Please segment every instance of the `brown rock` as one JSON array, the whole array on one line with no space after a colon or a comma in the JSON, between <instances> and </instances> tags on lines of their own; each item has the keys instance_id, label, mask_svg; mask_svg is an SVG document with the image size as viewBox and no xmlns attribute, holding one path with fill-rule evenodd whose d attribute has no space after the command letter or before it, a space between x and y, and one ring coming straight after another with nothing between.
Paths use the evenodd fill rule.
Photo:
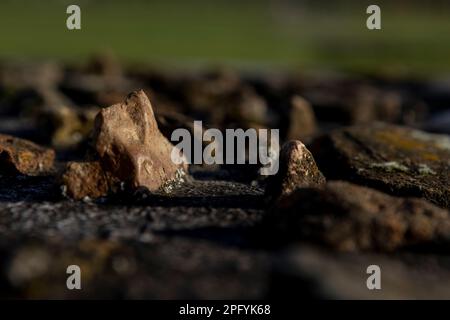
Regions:
<instances>
[{"instance_id":1,"label":"brown rock","mask_svg":"<svg viewBox=\"0 0 450 320\"><path fill-rule=\"evenodd\" d=\"M97 74L112 78L116 77L118 78L123 76L123 71L119 61L117 57L112 52L108 51L104 51L95 54L91 57L88 63L86 73Z\"/></svg>"},{"instance_id":2,"label":"brown rock","mask_svg":"<svg viewBox=\"0 0 450 320\"><path fill-rule=\"evenodd\" d=\"M42 86L27 88L27 87L19 89L7 97L1 109L2 114L13 116L38 116L42 113L59 108L61 106L73 107L73 102L55 88ZM47 131L47 128L43 125L38 129Z\"/></svg>"},{"instance_id":3,"label":"brown rock","mask_svg":"<svg viewBox=\"0 0 450 320\"><path fill-rule=\"evenodd\" d=\"M215 127L225 127L236 126L242 128L255 128L275 126L277 114L270 109L264 97L257 93L254 87L243 82L239 75L232 71L224 69L187 80L183 89L186 103L193 112L202 116L207 123Z\"/></svg>"},{"instance_id":4,"label":"brown rock","mask_svg":"<svg viewBox=\"0 0 450 320\"><path fill-rule=\"evenodd\" d=\"M300 139L302 140L311 137L315 133L317 128L315 116L314 112L309 102L299 96L295 96L291 99L291 103L290 118L289 116L290 123L288 132L287 137L289 139Z\"/></svg>"},{"instance_id":5,"label":"brown rock","mask_svg":"<svg viewBox=\"0 0 450 320\"><path fill-rule=\"evenodd\" d=\"M11 115L18 114L31 115L35 121L30 122L37 125L35 138L39 140L52 145L53 147L60 148L74 147L82 141L86 139L93 127L94 118L98 111L98 107L77 107L66 95L51 87L35 87L20 91L16 95L16 100L7 103L14 110L6 110L6 113Z\"/></svg>"},{"instance_id":6,"label":"brown rock","mask_svg":"<svg viewBox=\"0 0 450 320\"><path fill-rule=\"evenodd\" d=\"M180 112L173 110L161 108L156 113L156 118L159 129L164 136L169 140L174 130L180 128L188 130L193 137L194 133L194 119ZM202 136L205 129L202 126Z\"/></svg>"},{"instance_id":7,"label":"brown rock","mask_svg":"<svg viewBox=\"0 0 450 320\"><path fill-rule=\"evenodd\" d=\"M166 183L179 180L180 172L186 169L172 162L171 155L173 146L159 131L152 107L143 90L131 93L124 102L101 110L95 119L94 144L103 169L110 172L115 177L133 188L145 187L152 191L163 188Z\"/></svg>"},{"instance_id":8,"label":"brown rock","mask_svg":"<svg viewBox=\"0 0 450 320\"><path fill-rule=\"evenodd\" d=\"M284 241L307 240L326 245L336 249L345 251L366 250L383 250L390 251L402 247L416 245L449 243L450 237L450 219L448 211L435 206L424 200L413 198L396 198L372 189L341 181L331 181L320 189L315 188L299 189L286 198L282 199L268 216L267 221L267 228L274 232L277 239Z\"/></svg>"},{"instance_id":9,"label":"brown rock","mask_svg":"<svg viewBox=\"0 0 450 320\"><path fill-rule=\"evenodd\" d=\"M80 68L72 68L67 71L64 81L60 84L60 88L78 105L87 105L108 106L124 99L130 91L137 87L142 87L142 83L136 79L125 75L119 60L112 52L104 51L92 56L87 65Z\"/></svg>"},{"instance_id":10,"label":"brown rock","mask_svg":"<svg viewBox=\"0 0 450 320\"><path fill-rule=\"evenodd\" d=\"M4 174L15 174L19 173L27 175L39 175L48 172L52 170L55 156L54 150L42 147L30 141L7 135L0 134L0 171Z\"/></svg>"},{"instance_id":11,"label":"brown rock","mask_svg":"<svg viewBox=\"0 0 450 320\"><path fill-rule=\"evenodd\" d=\"M108 195L112 178L103 171L99 162L69 162L66 166L65 170L61 177L61 183L64 195L66 195L74 199L79 200L88 197L92 199Z\"/></svg>"},{"instance_id":12,"label":"brown rock","mask_svg":"<svg viewBox=\"0 0 450 320\"><path fill-rule=\"evenodd\" d=\"M221 107L225 112L225 123L235 123L245 128L254 128L267 127L273 124L272 119L276 114L271 114L270 110L265 100L259 95L255 91L252 87L242 86L240 89L223 99L217 105Z\"/></svg>"},{"instance_id":13,"label":"brown rock","mask_svg":"<svg viewBox=\"0 0 450 320\"><path fill-rule=\"evenodd\" d=\"M450 208L450 137L443 135L435 135L404 127L378 123L370 126L357 126L337 130L314 141L311 147L313 153L321 170L328 179L348 180L360 184L366 185L394 195L401 196L423 197L432 202L445 208Z\"/></svg>"},{"instance_id":14,"label":"brown rock","mask_svg":"<svg viewBox=\"0 0 450 320\"><path fill-rule=\"evenodd\" d=\"M241 81L238 74L231 70L227 69L218 69L198 77L194 77L185 82L185 86L183 90L186 102L191 108L197 112L210 112L212 108L215 108L223 99L237 91L241 83Z\"/></svg>"},{"instance_id":15,"label":"brown rock","mask_svg":"<svg viewBox=\"0 0 450 320\"><path fill-rule=\"evenodd\" d=\"M47 115L49 119L54 125L54 131L52 135L52 145L56 147L63 148L73 147L87 139L90 132L92 132L95 117L98 111L97 107L85 108L74 108L62 107Z\"/></svg>"},{"instance_id":16,"label":"brown rock","mask_svg":"<svg viewBox=\"0 0 450 320\"><path fill-rule=\"evenodd\" d=\"M316 114L317 118L321 121L345 124L360 124L370 122L376 120L376 102L378 92L374 87L362 84L356 84L352 82L347 83L347 81L343 82L339 81L335 83L329 82L308 89L302 94L312 105Z\"/></svg>"},{"instance_id":17,"label":"brown rock","mask_svg":"<svg viewBox=\"0 0 450 320\"><path fill-rule=\"evenodd\" d=\"M0 83L11 90L17 90L25 88L55 88L64 76L63 68L59 64L52 62L35 63L22 61L20 62L12 62L3 64L0 70Z\"/></svg>"},{"instance_id":18,"label":"brown rock","mask_svg":"<svg viewBox=\"0 0 450 320\"><path fill-rule=\"evenodd\" d=\"M269 177L266 189L266 194L269 198L274 199L281 197L286 196L294 191L298 188L311 187L315 187L323 185L326 182L324 177L317 167L312 155L302 142L294 140L285 143L280 151L279 166L279 172L273 176Z\"/></svg>"}]
</instances>

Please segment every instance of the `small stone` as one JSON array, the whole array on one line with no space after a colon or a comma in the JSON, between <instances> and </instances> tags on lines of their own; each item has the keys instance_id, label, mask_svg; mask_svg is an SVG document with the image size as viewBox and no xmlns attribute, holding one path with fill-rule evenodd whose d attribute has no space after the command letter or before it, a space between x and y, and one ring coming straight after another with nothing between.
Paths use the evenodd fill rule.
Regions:
<instances>
[{"instance_id":1,"label":"small stone","mask_svg":"<svg viewBox=\"0 0 450 320\"><path fill-rule=\"evenodd\" d=\"M33 63L33 62L12 62L1 65L0 70L0 82L2 85L10 90L18 90L26 88L55 88L64 76L63 68L59 64L52 62Z\"/></svg>"},{"instance_id":2,"label":"small stone","mask_svg":"<svg viewBox=\"0 0 450 320\"><path fill-rule=\"evenodd\" d=\"M80 108L74 105L72 101L62 94L54 90L42 89L38 91L41 98L41 102L40 107L37 111L37 118L40 124L41 132L45 133L52 145L57 148L65 148L74 147L82 141L87 139L88 134L92 131L94 119L98 111L98 107L90 107Z\"/></svg>"},{"instance_id":3,"label":"small stone","mask_svg":"<svg viewBox=\"0 0 450 320\"><path fill-rule=\"evenodd\" d=\"M55 88L42 86L38 86L34 87L29 87L21 88L8 96L1 107L2 114L13 116L28 116L26 115L34 116L38 115L45 111L55 109L63 105L69 107L73 106L73 102L62 93ZM46 129L44 126L42 129Z\"/></svg>"},{"instance_id":4,"label":"small stone","mask_svg":"<svg viewBox=\"0 0 450 320\"><path fill-rule=\"evenodd\" d=\"M196 112L210 112L211 108L215 108L215 106L227 97L237 91L242 82L238 74L229 69L217 69L197 77L193 77L186 82L182 90L187 104Z\"/></svg>"},{"instance_id":5,"label":"small stone","mask_svg":"<svg viewBox=\"0 0 450 320\"><path fill-rule=\"evenodd\" d=\"M416 245L449 243L450 237L450 221L449 212L421 199L413 198L396 198L372 189L341 181L330 181L322 189L312 188L299 189L287 197L281 200L268 216L266 225L280 241L292 241L305 240L325 245L341 251L378 250L390 251L403 247Z\"/></svg>"},{"instance_id":6,"label":"small stone","mask_svg":"<svg viewBox=\"0 0 450 320\"><path fill-rule=\"evenodd\" d=\"M102 168L106 171L111 172L112 175L132 188L145 187L152 191L160 190L168 182L177 178L178 169L187 169L173 163L171 156L173 146L160 132L157 125L151 104L143 90L131 93L123 103L117 104L101 110L95 119L94 138L94 144L99 157Z\"/></svg>"},{"instance_id":7,"label":"small stone","mask_svg":"<svg viewBox=\"0 0 450 320\"><path fill-rule=\"evenodd\" d=\"M422 197L444 208L450 208L450 140L449 136L430 134L425 132L404 127L378 123L370 126L364 126L350 127L334 131L314 141L311 148L320 169L328 179L346 180L371 187L396 196Z\"/></svg>"},{"instance_id":8,"label":"small stone","mask_svg":"<svg viewBox=\"0 0 450 320\"><path fill-rule=\"evenodd\" d=\"M266 190L266 196L272 199L287 196L298 188L311 187L315 187L323 185L326 182L324 177L318 168L312 155L302 142L295 140L285 142L280 152L279 167L278 173L268 178Z\"/></svg>"},{"instance_id":9,"label":"small stone","mask_svg":"<svg viewBox=\"0 0 450 320\"><path fill-rule=\"evenodd\" d=\"M363 84L355 84L350 81L349 83L340 81L336 83L321 84L306 90L303 95L311 104L319 121L338 123L350 125L351 124L360 124L370 122L376 120L376 103L378 91L374 87Z\"/></svg>"},{"instance_id":10,"label":"small stone","mask_svg":"<svg viewBox=\"0 0 450 320\"><path fill-rule=\"evenodd\" d=\"M414 125L420 124L425 118L428 112L428 108L426 104L412 94L398 89L385 89L368 83L362 79L333 80L327 79L321 83L311 84L301 93L312 105L318 120L322 122L340 123L346 125L357 125L369 123L376 121Z\"/></svg>"},{"instance_id":11,"label":"small stone","mask_svg":"<svg viewBox=\"0 0 450 320\"><path fill-rule=\"evenodd\" d=\"M60 90L70 97L78 106L89 106L93 105L100 106L108 106L124 99L129 92L135 88L144 86L141 82L124 74L123 70L117 58L111 52L102 52L92 57L87 65L74 68L66 71L66 75L59 86Z\"/></svg>"},{"instance_id":12,"label":"small stone","mask_svg":"<svg viewBox=\"0 0 450 320\"><path fill-rule=\"evenodd\" d=\"M164 136L169 140L174 130L181 128L188 130L194 137L194 119L180 112L164 109L166 108L161 108L156 111L155 114L158 126L159 129ZM205 130L202 126L202 136ZM201 141L205 144L207 142Z\"/></svg>"},{"instance_id":13,"label":"small stone","mask_svg":"<svg viewBox=\"0 0 450 320\"><path fill-rule=\"evenodd\" d=\"M193 78L186 82L183 90L186 103L195 114L201 115L205 122L214 127L223 128L233 126L241 128L265 128L276 126L277 122L277 115L269 106L265 98L258 93L253 86L245 82L234 72L226 69L222 69L201 76Z\"/></svg>"},{"instance_id":14,"label":"small stone","mask_svg":"<svg viewBox=\"0 0 450 320\"><path fill-rule=\"evenodd\" d=\"M93 199L108 195L112 178L105 173L98 162L92 161L94 162L69 162L66 166L65 170L61 177L61 184L64 195L77 200L81 200L87 197Z\"/></svg>"},{"instance_id":15,"label":"small stone","mask_svg":"<svg viewBox=\"0 0 450 320\"><path fill-rule=\"evenodd\" d=\"M274 124L271 119L275 117L275 114L272 114L265 100L259 95L255 91L252 87L243 86L243 87L227 97L221 106L225 113L225 121L238 124L242 127L247 128L264 128Z\"/></svg>"},{"instance_id":16,"label":"small stone","mask_svg":"<svg viewBox=\"0 0 450 320\"><path fill-rule=\"evenodd\" d=\"M86 70L87 74L95 74L102 75L108 77L113 78L117 77L118 78L123 76L123 71L119 61L117 57L112 52L108 51L104 51L95 54L91 57L88 63Z\"/></svg>"},{"instance_id":17,"label":"small stone","mask_svg":"<svg viewBox=\"0 0 450 320\"><path fill-rule=\"evenodd\" d=\"M26 175L32 175L32 176L50 172L53 168L55 154L53 150L38 145L30 141L3 134L0 134L0 170L2 174L16 174L18 173Z\"/></svg>"},{"instance_id":18,"label":"small stone","mask_svg":"<svg viewBox=\"0 0 450 320\"><path fill-rule=\"evenodd\" d=\"M315 116L314 112L309 102L299 96L295 96L291 99L290 122L287 138L290 139L306 139L310 137L315 133L317 128Z\"/></svg>"}]
</instances>

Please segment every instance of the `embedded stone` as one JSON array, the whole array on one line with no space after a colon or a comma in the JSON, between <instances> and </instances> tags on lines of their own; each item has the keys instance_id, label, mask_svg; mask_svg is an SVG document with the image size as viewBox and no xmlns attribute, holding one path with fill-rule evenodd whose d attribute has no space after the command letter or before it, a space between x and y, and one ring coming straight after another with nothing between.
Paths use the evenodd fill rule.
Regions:
<instances>
[{"instance_id":1,"label":"embedded stone","mask_svg":"<svg viewBox=\"0 0 450 320\"><path fill-rule=\"evenodd\" d=\"M404 127L378 123L370 126L356 126L337 130L314 141L311 148L320 169L328 179L346 180L378 189L387 193L398 196L422 197L444 208L450 208L450 138L445 135L438 135Z\"/></svg>"},{"instance_id":2,"label":"embedded stone","mask_svg":"<svg viewBox=\"0 0 450 320\"><path fill-rule=\"evenodd\" d=\"M26 175L38 175L50 172L53 168L55 153L52 149L45 148L27 140L18 138L8 135L0 134L0 171L2 174L13 175L20 173Z\"/></svg>"},{"instance_id":3,"label":"embedded stone","mask_svg":"<svg viewBox=\"0 0 450 320\"><path fill-rule=\"evenodd\" d=\"M344 251L372 250L391 251L404 247L431 245L432 246L447 245L450 238L450 220L449 212L422 199L414 198L400 198L391 196L376 190L341 181L330 181L322 188L305 188L297 190L277 203L276 207L268 214L265 225L278 241L285 242L308 241Z\"/></svg>"},{"instance_id":4,"label":"embedded stone","mask_svg":"<svg viewBox=\"0 0 450 320\"><path fill-rule=\"evenodd\" d=\"M61 177L61 182L62 190L64 195L77 200L88 198L86 197L93 199L107 195L110 189L110 185L111 177L106 174L101 167L100 163L95 161L91 162L69 162L66 167Z\"/></svg>"}]
</instances>

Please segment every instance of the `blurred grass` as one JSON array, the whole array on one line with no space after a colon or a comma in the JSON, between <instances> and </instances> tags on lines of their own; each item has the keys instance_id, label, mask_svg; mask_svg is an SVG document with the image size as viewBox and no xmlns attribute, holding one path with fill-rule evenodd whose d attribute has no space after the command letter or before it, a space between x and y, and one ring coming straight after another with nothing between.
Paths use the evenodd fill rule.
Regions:
<instances>
[{"instance_id":1,"label":"blurred grass","mask_svg":"<svg viewBox=\"0 0 450 320\"><path fill-rule=\"evenodd\" d=\"M370 1L337 2L333 5L311 5L312 1L295 2L262 0L258 1L204 1L132 1L98 1L81 0L77 1L53 0L43 2L20 0L2 0L0 4L0 57L57 59L75 62L81 62L94 52L110 49L127 62L142 62L154 64L197 66L207 64L231 64L240 66L334 68L386 71L409 71L423 73L448 72L450 68L450 6L442 7L441 2L410 5L406 2L376 1L382 7L382 31L370 31L365 28L366 15L365 10ZM67 4L78 3L82 10L82 31L68 31L65 26Z\"/></svg>"}]
</instances>

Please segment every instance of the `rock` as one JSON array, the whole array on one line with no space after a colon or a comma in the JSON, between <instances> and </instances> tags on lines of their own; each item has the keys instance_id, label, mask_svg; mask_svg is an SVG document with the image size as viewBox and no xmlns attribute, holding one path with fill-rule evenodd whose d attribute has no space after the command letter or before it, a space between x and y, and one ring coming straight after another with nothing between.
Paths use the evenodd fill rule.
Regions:
<instances>
[{"instance_id":1,"label":"rock","mask_svg":"<svg viewBox=\"0 0 450 320\"><path fill-rule=\"evenodd\" d=\"M161 108L161 109L157 111L155 116L157 121L158 127L162 134L169 140L174 130L181 128L188 130L194 137L194 121L196 120L179 112L173 110L169 110ZM202 136L205 129L202 126Z\"/></svg>"},{"instance_id":2,"label":"rock","mask_svg":"<svg viewBox=\"0 0 450 320\"><path fill-rule=\"evenodd\" d=\"M413 125L419 124L424 120L428 110L427 106L423 101L412 94L403 90L395 88L385 88L368 83L362 79L358 80L354 79L336 81L327 79L323 83L308 85L302 94L311 104L319 121L325 122L338 123L346 125L357 125L369 123L376 121Z\"/></svg>"},{"instance_id":3,"label":"rock","mask_svg":"<svg viewBox=\"0 0 450 320\"><path fill-rule=\"evenodd\" d=\"M87 138L88 133L92 130L93 126L94 118L98 111L98 107L86 107L82 108L78 107L66 96L54 88L39 87L19 91L15 98L8 103L17 115L22 114L31 116L28 122L35 122L37 127L35 137L40 142L47 143L57 148L61 148L74 147L83 140Z\"/></svg>"},{"instance_id":4,"label":"rock","mask_svg":"<svg viewBox=\"0 0 450 320\"><path fill-rule=\"evenodd\" d=\"M15 91L14 95L11 95L3 101L0 102L1 112L2 115L20 116L27 115L33 116L47 110L52 110L62 106L72 107L73 105L71 100L54 88L51 88L42 86L40 87L25 88Z\"/></svg>"},{"instance_id":5,"label":"rock","mask_svg":"<svg viewBox=\"0 0 450 320\"><path fill-rule=\"evenodd\" d=\"M225 123L235 123L244 128L260 128L269 127L274 124L272 120L275 115L272 114L265 100L255 92L253 88L244 86L224 99L218 105L225 111Z\"/></svg>"},{"instance_id":6,"label":"rock","mask_svg":"<svg viewBox=\"0 0 450 320\"><path fill-rule=\"evenodd\" d=\"M70 75L61 83L61 91L73 100L78 105L88 105L107 106L117 101L118 98L123 99L129 91L139 85L131 79L122 77L108 77L103 75L82 73L78 71L72 71Z\"/></svg>"},{"instance_id":7,"label":"rock","mask_svg":"<svg viewBox=\"0 0 450 320\"><path fill-rule=\"evenodd\" d=\"M37 175L47 173L53 169L55 154L53 150L40 146L30 141L7 135L0 134L0 170L2 174L16 174L18 173L28 175Z\"/></svg>"},{"instance_id":8,"label":"rock","mask_svg":"<svg viewBox=\"0 0 450 320\"><path fill-rule=\"evenodd\" d=\"M309 88L303 93L304 98L310 102L318 119L321 121L345 124L359 124L371 122L376 119L376 101L378 92L375 88L371 86L352 83L339 83L332 83L322 84L315 87Z\"/></svg>"},{"instance_id":9,"label":"rock","mask_svg":"<svg viewBox=\"0 0 450 320\"><path fill-rule=\"evenodd\" d=\"M188 81L184 82L183 93L186 102L190 107L193 110L200 113L205 112L210 112L212 108L216 106L222 100L237 90L241 84L241 81L238 74L229 69L217 69L200 76L194 77Z\"/></svg>"},{"instance_id":10,"label":"rock","mask_svg":"<svg viewBox=\"0 0 450 320\"><path fill-rule=\"evenodd\" d=\"M64 79L60 85L60 90L72 99L79 106L91 105L102 106L108 106L124 99L129 92L134 88L143 86L141 82L125 74L119 61L113 53L106 51L92 56L87 65L68 70Z\"/></svg>"},{"instance_id":11,"label":"rock","mask_svg":"<svg viewBox=\"0 0 450 320\"><path fill-rule=\"evenodd\" d=\"M96 118L93 138L95 147L99 157L102 168L124 183L132 188L145 187L152 191L156 191L160 189L165 189L165 185L175 181L179 181L182 174L187 168L174 164L171 158L171 152L174 147L160 132L157 125L151 104L143 90L131 93L124 102L101 110Z\"/></svg>"},{"instance_id":12,"label":"rock","mask_svg":"<svg viewBox=\"0 0 450 320\"><path fill-rule=\"evenodd\" d=\"M449 179L450 165L450 137L442 135L435 135L404 127L382 124L376 124L371 126L359 127L351 127L338 130L315 140L310 149L315 156L320 169L328 179L348 180L360 184L366 185L394 195L401 196L423 197L440 206L446 208L450 208L450 183Z\"/></svg>"},{"instance_id":13,"label":"rock","mask_svg":"<svg viewBox=\"0 0 450 320\"><path fill-rule=\"evenodd\" d=\"M412 126L416 126L422 123L426 117L428 112L428 109L424 102L411 95L401 91L393 90L378 90L377 93L375 101L374 99L375 116L373 120L383 121L384 122L402 124Z\"/></svg>"},{"instance_id":14,"label":"rock","mask_svg":"<svg viewBox=\"0 0 450 320\"><path fill-rule=\"evenodd\" d=\"M220 70L203 75L186 81L183 90L185 102L196 116L203 119L210 125L214 127L224 127L236 126L242 128L255 128L275 126L277 116L269 107L264 97L258 94L252 86L240 79L239 75L232 71L225 69Z\"/></svg>"},{"instance_id":15,"label":"rock","mask_svg":"<svg viewBox=\"0 0 450 320\"><path fill-rule=\"evenodd\" d=\"M289 128L287 136L287 139L298 139L302 140L311 137L315 133L317 128L315 116L314 112L309 102L299 96L294 96L291 100L291 104L289 120L290 120Z\"/></svg>"},{"instance_id":16,"label":"rock","mask_svg":"<svg viewBox=\"0 0 450 320\"><path fill-rule=\"evenodd\" d=\"M322 189L312 188L298 189L289 196L281 200L269 215L266 222L267 227L276 238L282 242L287 241L307 240L328 246L341 251L374 250L380 250L391 251L402 247L429 244L447 244L450 239L450 221L449 212L421 199L413 198L396 198L372 189L341 181L330 181Z\"/></svg>"},{"instance_id":17,"label":"rock","mask_svg":"<svg viewBox=\"0 0 450 320\"><path fill-rule=\"evenodd\" d=\"M62 68L59 64L52 62L34 63L21 61L23 62L18 62L3 64L0 68L0 84L5 87L11 90L18 90L26 88L35 88L39 87L52 88L56 88L63 77L64 73Z\"/></svg>"},{"instance_id":18,"label":"rock","mask_svg":"<svg viewBox=\"0 0 450 320\"><path fill-rule=\"evenodd\" d=\"M102 169L99 162L92 161L94 162L69 162L66 167L60 179L60 183L62 187L63 194L77 200L85 199L87 197L93 199L107 195L110 190L110 186L113 179L106 173Z\"/></svg>"},{"instance_id":19,"label":"rock","mask_svg":"<svg viewBox=\"0 0 450 320\"><path fill-rule=\"evenodd\" d=\"M117 57L113 52L108 51L104 51L95 54L89 59L87 67L85 71L90 74L95 74L102 75L106 77L114 78L118 78L123 77L123 72L122 67Z\"/></svg>"},{"instance_id":20,"label":"rock","mask_svg":"<svg viewBox=\"0 0 450 320\"><path fill-rule=\"evenodd\" d=\"M285 142L280 152L279 165L279 171L274 175L268 178L266 190L266 196L270 199L278 199L276 198L287 196L298 188L322 186L325 182L325 178L319 170L312 155L302 142L295 140Z\"/></svg>"},{"instance_id":21,"label":"rock","mask_svg":"<svg viewBox=\"0 0 450 320\"><path fill-rule=\"evenodd\" d=\"M92 131L95 117L98 112L98 108L94 107L88 108L81 108L69 107L65 105L62 105L57 108L45 109L40 113L39 118L42 127L49 131L48 135L49 135L52 145L57 148L69 148L77 146L81 142L87 139L90 132Z\"/></svg>"}]
</instances>

